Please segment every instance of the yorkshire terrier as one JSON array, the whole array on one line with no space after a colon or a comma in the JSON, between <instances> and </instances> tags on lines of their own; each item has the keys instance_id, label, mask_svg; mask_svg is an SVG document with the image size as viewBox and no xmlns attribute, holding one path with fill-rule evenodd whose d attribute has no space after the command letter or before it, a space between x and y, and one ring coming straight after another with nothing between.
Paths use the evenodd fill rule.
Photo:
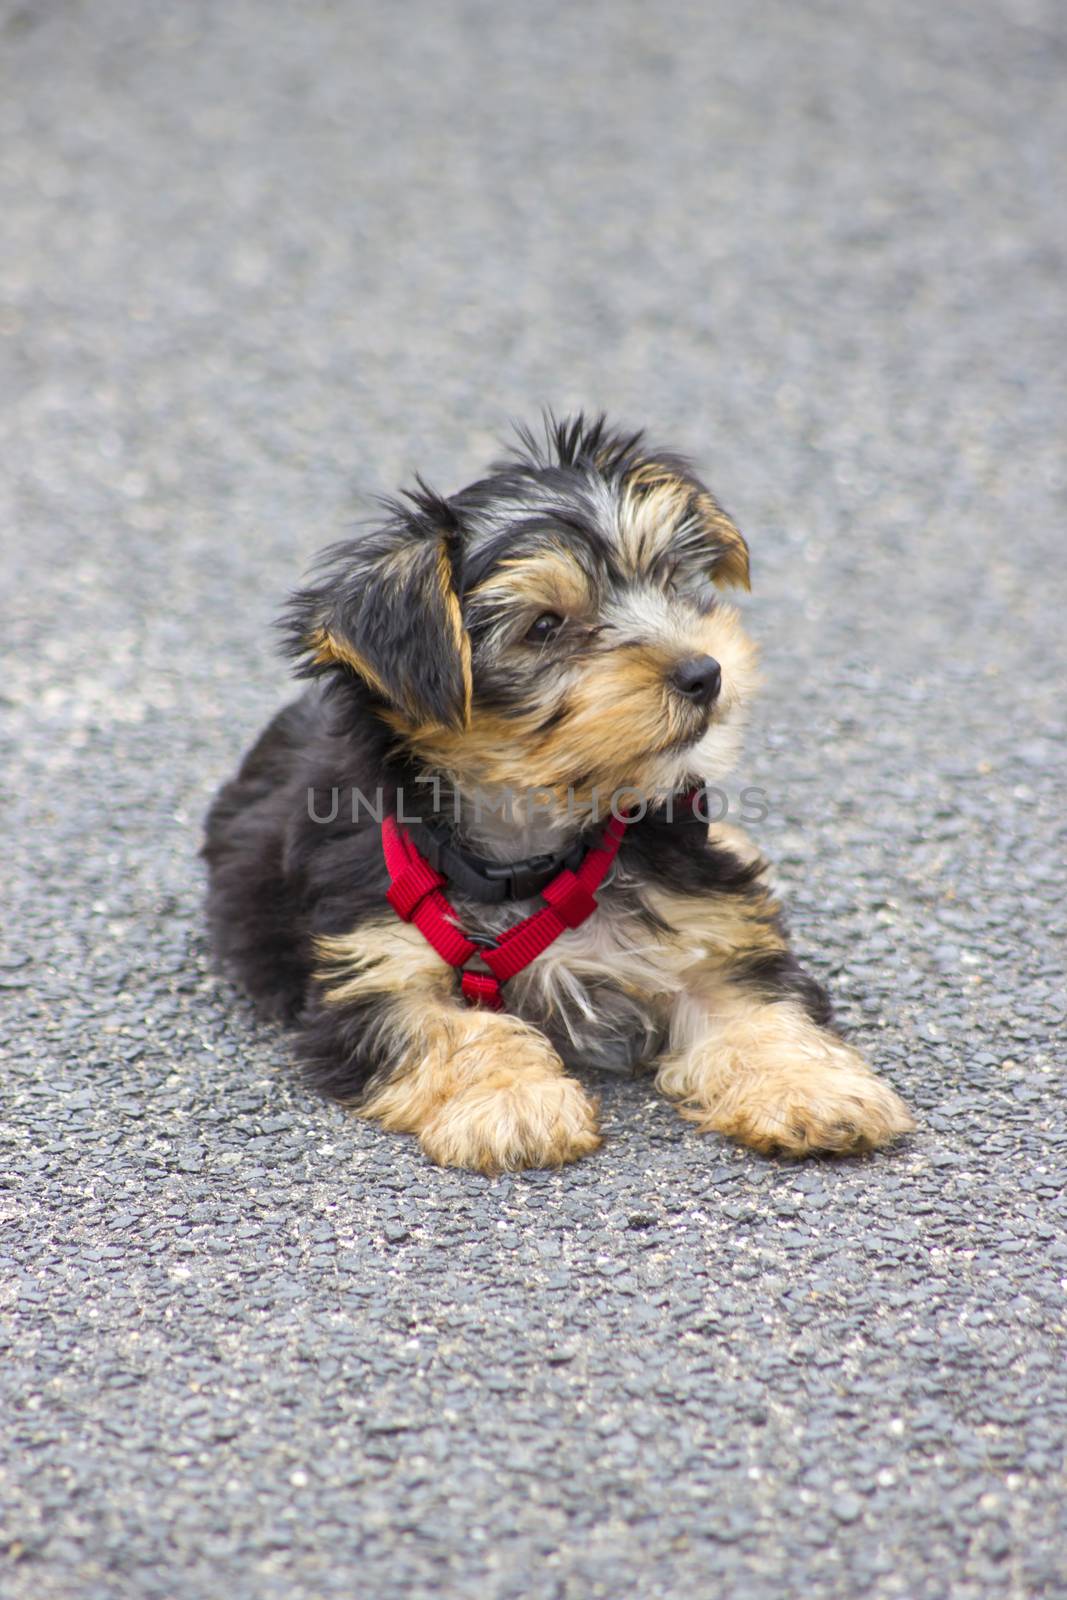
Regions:
<instances>
[{"instance_id":1,"label":"yorkshire terrier","mask_svg":"<svg viewBox=\"0 0 1067 1600\"><path fill-rule=\"evenodd\" d=\"M309 1083L387 1129L414 1134L433 1161L488 1172L567 1163L600 1145L596 1105L571 1070L644 1065L690 1121L767 1153L853 1152L882 1146L915 1126L904 1104L832 1027L827 996L792 956L765 862L741 830L709 824L701 787L730 768L754 678L754 649L722 588L749 585L748 545L683 458L582 416L520 433L515 451L478 482L445 499L420 481L360 537L331 547L282 619L287 648L312 686L274 718L212 805L206 831L210 921L217 951L265 1013L290 1022Z\"/></svg>"}]
</instances>

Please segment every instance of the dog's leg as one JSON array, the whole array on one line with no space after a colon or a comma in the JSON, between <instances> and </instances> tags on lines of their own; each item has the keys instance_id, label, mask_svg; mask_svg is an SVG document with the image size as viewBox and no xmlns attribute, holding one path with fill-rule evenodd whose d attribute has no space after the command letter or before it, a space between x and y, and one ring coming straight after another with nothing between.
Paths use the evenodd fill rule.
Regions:
<instances>
[{"instance_id":1,"label":"dog's leg","mask_svg":"<svg viewBox=\"0 0 1067 1600\"><path fill-rule=\"evenodd\" d=\"M390 1129L415 1133L426 1153L439 1164L492 1172L529 1167L560 1166L599 1146L595 1107L577 1081L565 1075L561 1060L543 1035L511 1016L416 999L406 1012L407 1045L390 1072L370 1087L359 1112Z\"/></svg>"},{"instance_id":2,"label":"dog's leg","mask_svg":"<svg viewBox=\"0 0 1067 1600\"><path fill-rule=\"evenodd\" d=\"M566 1076L559 1056L541 1033L509 1014L469 1008L456 996L454 975L415 930L393 922L361 926L352 936L318 941L322 963L304 1028L304 1055L319 1086L352 1104L357 1113L391 1130L415 1134L425 1152L439 1164L490 1172L564 1164L599 1146L595 1106L576 1081Z\"/></svg>"},{"instance_id":3,"label":"dog's leg","mask_svg":"<svg viewBox=\"0 0 1067 1600\"><path fill-rule=\"evenodd\" d=\"M821 1151L852 1152L880 1147L916 1126L903 1102L847 1043L812 1020L798 998L767 999L740 982L725 980L687 991L676 1003L671 1022L671 1047L658 1072L657 1083L703 1131L718 1131L760 1151L805 1155Z\"/></svg>"}]
</instances>

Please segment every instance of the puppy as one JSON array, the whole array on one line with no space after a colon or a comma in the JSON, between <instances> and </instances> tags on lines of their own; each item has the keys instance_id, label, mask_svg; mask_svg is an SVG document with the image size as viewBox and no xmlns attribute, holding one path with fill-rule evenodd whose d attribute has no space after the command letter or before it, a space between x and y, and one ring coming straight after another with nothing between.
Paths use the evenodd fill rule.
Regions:
<instances>
[{"instance_id":1,"label":"puppy","mask_svg":"<svg viewBox=\"0 0 1067 1600\"><path fill-rule=\"evenodd\" d=\"M386 507L380 525L327 551L310 584L292 597L281 626L309 690L275 717L213 804L206 826L210 921L217 952L267 1014L290 1022L309 1083L388 1129L413 1134L433 1161L488 1172L565 1163L599 1146L596 1105L571 1072L581 1067L648 1067L685 1118L767 1153L851 1152L881 1146L914 1127L906 1107L832 1028L826 995L793 958L762 859L744 836L707 826L699 787L729 770L754 680L754 650L722 589L749 585L747 543L685 460L582 416L546 423L544 439L522 429L513 455L447 500L423 485Z\"/></svg>"}]
</instances>

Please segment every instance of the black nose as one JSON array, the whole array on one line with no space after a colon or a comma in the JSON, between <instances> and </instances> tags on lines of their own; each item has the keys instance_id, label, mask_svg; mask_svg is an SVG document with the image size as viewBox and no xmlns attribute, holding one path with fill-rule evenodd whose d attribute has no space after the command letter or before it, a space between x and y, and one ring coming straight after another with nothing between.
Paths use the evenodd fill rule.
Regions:
<instances>
[{"instance_id":1,"label":"black nose","mask_svg":"<svg viewBox=\"0 0 1067 1600\"><path fill-rule=\"evenodd\" d=\"M671 675L670 681L673 687L695 703L704 706L712 704L719 694L721 686L721 669L718 661L708 655L685 660L677 664Z\"/></svg>"}]
</instances>

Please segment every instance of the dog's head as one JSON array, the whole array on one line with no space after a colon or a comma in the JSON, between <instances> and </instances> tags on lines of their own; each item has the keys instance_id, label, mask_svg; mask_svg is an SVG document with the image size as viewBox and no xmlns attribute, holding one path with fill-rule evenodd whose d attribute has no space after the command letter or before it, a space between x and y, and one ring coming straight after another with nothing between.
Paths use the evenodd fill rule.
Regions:
<instances>
[{"instance_id":1,"label":"dog's head","mask_svg":"<svg viewBox=\"0 0 1067 1600\"><path fill-rule=\"evenodd\" d=\"M547 425L544 442L524 432L518 450L483 479L445 500L420 485L374 531L329 551L314 585L294 596L285 625L307 673L328 673L369 688L371 703L413 757L464 786L495 784L581 794L633 786L650 795L667 793L688 779L720 776L733 758L741 716L753 679L754 652L721 588L748 584L748 551L741 534L683 460L581 418Z\"/></svg>"}]
</instances>

